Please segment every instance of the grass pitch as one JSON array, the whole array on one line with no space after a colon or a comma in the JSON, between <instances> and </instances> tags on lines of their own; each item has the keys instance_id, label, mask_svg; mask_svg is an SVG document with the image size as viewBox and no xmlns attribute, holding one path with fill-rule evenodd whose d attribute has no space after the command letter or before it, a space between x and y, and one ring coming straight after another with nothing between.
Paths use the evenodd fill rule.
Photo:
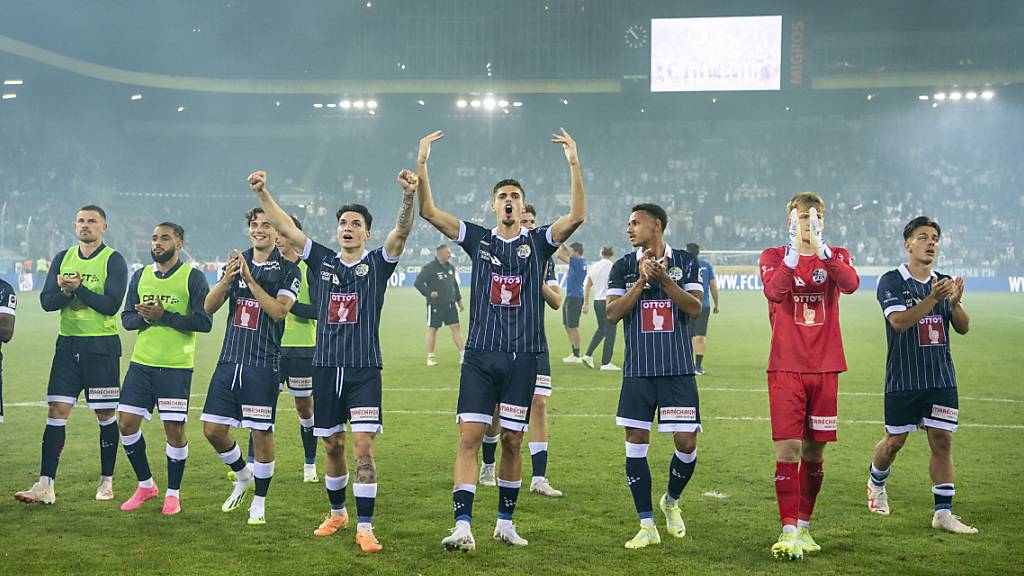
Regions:
<instances>
[{"instance_id":1,"label":"grass pitch","mask_svg":"<svg viewBox=\"0 0 1024 576\"><path fill-rule=\"evenodd\" d=\"M53 507L21 505L11 496L37 479L47 377L58 316L40 311L37 294L22 294L14 342L4 347L5 424L0 426L0 574L214 574L255 572L269 574L672 574L676 573L937 574L1019 574L1024 560L1024 518L1016 482L1024 469L1024 391L1021 385L1024 303L1019 295L972 294L965 301L973 318L969 335L952 339L959 379L961 430L954 436L958 492L953 510L981 531L973 537L942 534L930 529L931 505L927 441L915 433L895 463L888 485L893 515L881 518L866 511L864 488L872 447L882 434L885 337L881 314L869 290L841 301L849 372L840 378L839 439L826 453L826 477L811 529L824 550L800 563L775 562L768 552L779 531L773 486L774 459L769 427L765 374L769 332L765 302L759 293L722 292L722 313L712 318L705 364L708 374L699 379L703 423L697 469L681 500L688 536L677 541L662 531L663 545L639 551L624 550L623 545L638 525L624 477L623 432L613 423L621 375L561 363L569 348L557 313L547 315L553 362L549 478L566 496L555 501L523 492L515 516L521 534L531 542L526 549L510 549L491 540L497 502L497 489L479 487L474 512L475 555L446 554L438 543L452 524L450 497L456 433L454 414L458 385L458 357L445 329L439 334L439 367L424 366L423 299L413 289L390 289L383 317L385 434L377 439L379 490L374 527L385 549L375 557L361 554L354 543L353 526L328 539L311 536L328 509L323 484L301 484L301 445L291 397L283 393L279 400L276 473L267 499L267 526L247 527L245 507L226 515L219 508L230 489L225 468L202 435L198 416L220 347L224 318L218 317L213 334L200 336L189 424L190 454L182 488L182 514L162 518L157 500L130 514L117 509L134 489L134 477L123 451L119 451L114 503L93 501L98 473L98 432L93 414L81 406L73 411L56 484L58 500ZM672 450L670 437L657 436L650 451L655 501L664 489ZM156 482L163 489L166 475L162 426L155 420L143 426ZM583 316L585 339L594 331L593 316ZM124 335L125 369L134 337ZM524 449L524 476L529 479L529 458ZM354 521L354 500L349 489L348 506ZM614 362L621 364L621 333Z\"/></svg>"}]
</instances>

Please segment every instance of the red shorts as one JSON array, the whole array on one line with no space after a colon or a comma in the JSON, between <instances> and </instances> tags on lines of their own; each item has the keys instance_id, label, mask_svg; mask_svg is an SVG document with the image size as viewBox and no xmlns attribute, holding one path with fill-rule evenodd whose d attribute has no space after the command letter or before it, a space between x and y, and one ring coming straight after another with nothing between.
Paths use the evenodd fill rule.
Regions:
<instances>
[{"instance_id":1,"label":"red shorts","mask_svg":"<svg viewBox=\"0 0 1024 576\"><path fill-rule=\"evenodd\" d=\"M805 439L820 442L834 442L837 438L837 399L838 373L801 373L778 371L767 372L772 432L773 440Z\"/></svg>"}]
</instances>

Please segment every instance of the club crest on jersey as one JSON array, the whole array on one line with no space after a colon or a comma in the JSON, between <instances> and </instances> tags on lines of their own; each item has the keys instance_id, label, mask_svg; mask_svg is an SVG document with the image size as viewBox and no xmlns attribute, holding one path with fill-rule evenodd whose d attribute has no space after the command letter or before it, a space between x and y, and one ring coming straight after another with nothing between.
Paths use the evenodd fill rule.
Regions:
<instances>
[{"instance_id":1,"label":"club crest on jersey","mask_svg":"<svg viewBox=\"0 0 1024 576\"><path fill-rule=\"evenodd\" d=\"M519 258L524 259L528 258L532 253L531 247L527 244L523 244L518 247L516 251Z\"/></svg>"},{"instance_id":2,"label":"club crest on jersey","mask_svg":"<svg viewBox=\"0 0 1024 576\"><path fill-rule=\"evenodd\" d=\"M812 275L812 279L815 283L820 285L824 283L827 278L827 274L826 270L822 269L816 269Z\"/></svg>"},{"instance_id":3,"label":"club crest on jersey","mask_svg":"<svg viewBox=\"0 0 1024 576\"><path fill-rule=\"evenodd\" d=\"M671 267L667 272L669 277L675 282L680 281L683 277L683 270L679 267Z\"/></svg>"},{"instance_id":4,"label":"club crest on jersey","mask_svg":"<svg viewBox=\"0 0 1024 576\"><path fill-rule=\"evenodd\" d=\"M369 266L365 263L359 263L355 268L355 272L356 276L362 277L367 275L369 271Z\"/></svg>"}]
</instances>

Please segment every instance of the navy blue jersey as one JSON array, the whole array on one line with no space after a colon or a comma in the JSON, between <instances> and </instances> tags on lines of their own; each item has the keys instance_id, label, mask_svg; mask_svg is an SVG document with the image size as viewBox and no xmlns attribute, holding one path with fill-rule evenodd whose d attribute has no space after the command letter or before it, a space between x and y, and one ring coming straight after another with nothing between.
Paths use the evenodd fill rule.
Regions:
<instances>
[{"instance_id":1,"label":"navy blue jersey","mask_svg":"<svg viewBox=\"0 0 1024 576\"><path fill-rule=\"evenodd\" d=\"M519 235L510 240L499 238L496 228L490 229L462 221L457 242L472 259L469 335L466 348L500 352L526 352L539 353L547 351L543 322L543 309L545 305L541 292L545 274L544 267L558 247L551 238L549 225L529 230L522 227Z\"/></svg>"},{"instance_id":2,"label":"navy blue jersey","mask_svg":"<svg viewBox=\"0 0 1024 576\"><path fill-rule=\"evenodd\" d=\"M886 319L887 352L885 383L885 392L913 391L956 387L956 378L948 339L952 309L948 300L940 300L933 308L917 325L899 334ZM877 288L877 298L886 318L892 313L905 311L916 305L931 293L932 283L948 276L933 272L927 283L914 279L905 264L881 276Z\"/></svg>"},{"instance_id":3,"label":"navy blue jersey","mask_svg":"<svg viewBox=\"0 0 1024 576\"><path fill-rule=\"evenodd\" d=\"M695 373L687 315L678 309L656 279L651 279L645 287L635 306L623 319L625 340L624 377L644 377L674 375L687 375ZM696 259L688 252L665 246L665 261L667 272L674 282L687 292L703 290L700 267ZM639 260L643 253L643 248L624 256L614 263L609 275L607 296L622 296L639 281Z\"/></svg>"},{"instance_id":4,"label":"navy blue jersey","mask_svg":"<svg viewBox=\"0 0 1024 576\"><path fill-rule=\"evenodd\" d=\"M310 240L306 244L302 257L306 262L315 280L315 287L310 294L317 299L313 303L317 308L317 334L313 365L325 367L382 367L379 336L380 316L389 280L398 262L398 257L393 258L386 254L383 247L364 253L359 262L345 263L334 250Z\"/></svg>"},{"instance_id":5,"label":"navy blue jersey","mask_svg":"<svg viewBox=\"0 0 1024 576\"><path fill-rule=\"evenodd\" d=\"M555 287L559 286L555 269L555 264L552 258L549 258L546 265L545 280L546 285Z\"/></svg>"},{"instance_id":6,"label":"navy blue jersey","mask_svg":"<svg viewBox=\"0 0 1024 576\"><path fill-rule=\"evenodd\" d=\"M226 329L219 363L230 363L261 367L277 367L280 354L280 343L285 323L273 320L263 309L239 274L233 281L228 293L227 302L229 306ZM300 274L296 265L284 258L276 248L265 262L255 264L252 260L254 249L250 248L242 253L253 278L267 294L275 298L283 294L294 300L301 284Z\"/></svg>"},{"instance_id":7,"label":"navy blue jersey","mask_svg":"<svg viewBox=\"0 0 1024 576\"><path fill-rule=\"evenodd\" d=\"M5 315L16 316L17 296L12 286L7 282L0 279L0 315ZM0 362L2 362L2 349L0 349Z\"/></svg>"}]
</instances>

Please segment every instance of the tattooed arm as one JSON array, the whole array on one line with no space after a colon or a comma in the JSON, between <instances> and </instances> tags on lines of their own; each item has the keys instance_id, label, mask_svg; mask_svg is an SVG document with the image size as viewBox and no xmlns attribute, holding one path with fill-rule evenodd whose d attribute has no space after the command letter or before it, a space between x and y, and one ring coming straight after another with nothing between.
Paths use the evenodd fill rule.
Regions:
<instances>
[{"instance_id":1,"label":"tattooed arm","mask_svg":"<svg viewBox=\"0 0 1024 576\"><path fill-rule=\"evenodd\" d=\"M413 203L418 183L418 178L416 174L404 169L398 176L398 181L403 191L403 198L394 229L389 233L384 242L384 250L387 257L396 259L401 256L408 238L411 232L414 218L413 209Z\"/></svg>"}]
</instances>

